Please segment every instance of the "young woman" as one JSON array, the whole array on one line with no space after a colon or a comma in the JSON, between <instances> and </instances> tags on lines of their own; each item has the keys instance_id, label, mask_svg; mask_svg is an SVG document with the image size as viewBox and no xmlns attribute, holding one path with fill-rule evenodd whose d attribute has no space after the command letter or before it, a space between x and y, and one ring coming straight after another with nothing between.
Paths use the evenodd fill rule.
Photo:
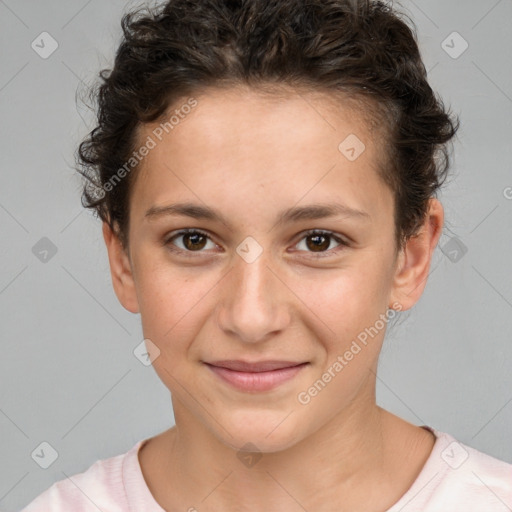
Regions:
<instances>
[{"instance_id":1,"label":"young woman","mask_svg":"<svg viewBox=\"0 0 512 512\"><path fill-rule=\"evenodd\" d=\"M377 406L375 394L377 365L388 322L416 304L425 287L432 256L443 227L443 207L435 196L449 169L448 145L458 129L458 119L451 116L429 86L413 29L390 6L372 0L280 0L172 0L155 12L130 14L123 19L124 37L111 72L102 72L97 127L80 147L85 203L101 216L115 293L125 309L141 315L148 359L171 393L176 425L154 437L140 441L125 454L95 462L87 471L56 483L25 508L25 512L68 510L136 511L431 512L499 512L512 509L512 465L458 442L449 434L426 425L416 426Z\"/></svg>"}]
</instances>

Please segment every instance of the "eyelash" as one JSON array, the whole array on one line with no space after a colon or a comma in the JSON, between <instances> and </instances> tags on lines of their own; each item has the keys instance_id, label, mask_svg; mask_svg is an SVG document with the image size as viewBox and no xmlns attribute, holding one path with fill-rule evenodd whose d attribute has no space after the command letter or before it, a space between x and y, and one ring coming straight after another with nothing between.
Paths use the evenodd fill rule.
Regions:
<instances>
[{"instance_id":1,"label":"eyelash","mask_svg":"<svg viewBox=\"0 0 512 512\"><path fill-rule=\"evenodd\" d=\"M340 244L338 247L318 253L310 253L312 258L320 258L328 256L338 252L344 248L349 247L349 243L329 231L314 229L304 232L302 237L297 244L305 238L312 235L319 235L328 236ZM180 254L187 254L187 256L195 257L194 252L200 253L205 251L191 251L178 248L171 243L173 240L187 234L199 234L204 236L213 242L207 233L199 229L192 228L190 229L185 229L178 232L169 237L164 241L164 245L172 252Z\"/></svg>"}]
</instances>

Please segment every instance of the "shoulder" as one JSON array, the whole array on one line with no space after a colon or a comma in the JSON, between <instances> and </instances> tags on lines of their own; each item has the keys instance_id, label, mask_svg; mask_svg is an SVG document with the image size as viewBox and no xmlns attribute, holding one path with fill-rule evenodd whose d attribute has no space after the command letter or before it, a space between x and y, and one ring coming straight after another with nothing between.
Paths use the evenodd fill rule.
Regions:
<instances>
[{"instance_id":1,"label":"shoulder","mask_svg":"<svg viewBox=\"0 0 512 512\"><path fill-rule=\"evenodd\" d=\"M144 441L140 441L127 452L110 458L98 460L84 472L70 476L55 483L32 501L20 512L41 512L50 510L54 512L62 512L72 510L76 512L85 512L102 510L106 512L119 512L129 510L123 480L123 464L130 455L136 454L140 445Z\"/></svg>"},{"instance_id":2,"label":"shoulder","mask_svg":"<svg viewBox=\"0 0 512 512\"><path fill-rule=\"evenodd\" d=\"M444 512L448 510L455 512L504 512L512 509L512 465L476 449L457 440L450 434L429 428L436 436L436 441L431 454L417 479L407 493L389 512L394 512L397 505L404 512Z\"/></svg>"},{"instance_id":3,"label":"shoulder","mask_svg":"<svg viewBox=\"0 0 512 512\"><path fill-rule=\"evenodd\" d=\"M464 494L468 502L468 510L493 510L488 505L495 505L497 510L506 510L512 506L512 465L456 440L453 436L439 432L440 438L444 440L444 445L439 453L441 460L439 464L444 469L443 477L439 482L437 492L441 495L456 492L460 495Z\"/></svg>"}]
</instances>

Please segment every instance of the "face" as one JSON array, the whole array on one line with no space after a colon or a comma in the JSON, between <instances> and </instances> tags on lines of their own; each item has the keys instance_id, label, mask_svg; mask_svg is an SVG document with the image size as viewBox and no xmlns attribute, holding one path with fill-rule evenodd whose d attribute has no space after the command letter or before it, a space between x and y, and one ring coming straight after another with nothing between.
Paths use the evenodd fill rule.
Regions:
<instances>
[{"instance_id":1,"label":"face","mask_svg":"<svg viewBox=\"0 0 512 512\"><path fill-rule=\"evenodd\" d=\"M293 446L338 417L364 413L373 404L376 366L385 332L388 308L407 309L418 297L412 294L408 304L399 288L414 282L398 272L407 260L395 254L393 193L377 175L382 135L370 131L357 113L318 94L291 94L287 98L273 99L252 90L211 90L196 98L198 104L159 140L156 122L139 132L141 142L153 138L156 144L142 162L130 204L129 251L123 276L113 281L118 297L127 309L141 314L144 335L160 351L152 365L172 394L176 425L200 425L226 444L239 449L249 440L265 453ZM253 362L282 361L299 367L259 375L214 369L209 364L225 360ZM328 215L311 205L334 208ZM352 133L351 144L340 144Z\"/></svg>"}]
</instances>

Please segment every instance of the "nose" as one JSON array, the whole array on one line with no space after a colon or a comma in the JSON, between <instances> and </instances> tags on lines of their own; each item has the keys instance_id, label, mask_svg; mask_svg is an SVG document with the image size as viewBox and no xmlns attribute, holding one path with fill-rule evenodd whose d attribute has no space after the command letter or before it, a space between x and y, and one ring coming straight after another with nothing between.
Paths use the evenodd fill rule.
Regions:
<instances>
[{"instance_id":1,"label":"nose","mask_svg":"<svg viewBox=\"0 0 512 512\"><path fill-rule=\"evenodd\" d=\"M265 341L287 328L291 317L289 307L293 294L285 284L286 280L269 260L265 251L254 261L248 262L236 255L234 259L234 266L225 278L226 280L217 308L217 321L220 328L228 335L237 337L241 341L248 343L256 343Z\"/></svg>"}]
</instances>

